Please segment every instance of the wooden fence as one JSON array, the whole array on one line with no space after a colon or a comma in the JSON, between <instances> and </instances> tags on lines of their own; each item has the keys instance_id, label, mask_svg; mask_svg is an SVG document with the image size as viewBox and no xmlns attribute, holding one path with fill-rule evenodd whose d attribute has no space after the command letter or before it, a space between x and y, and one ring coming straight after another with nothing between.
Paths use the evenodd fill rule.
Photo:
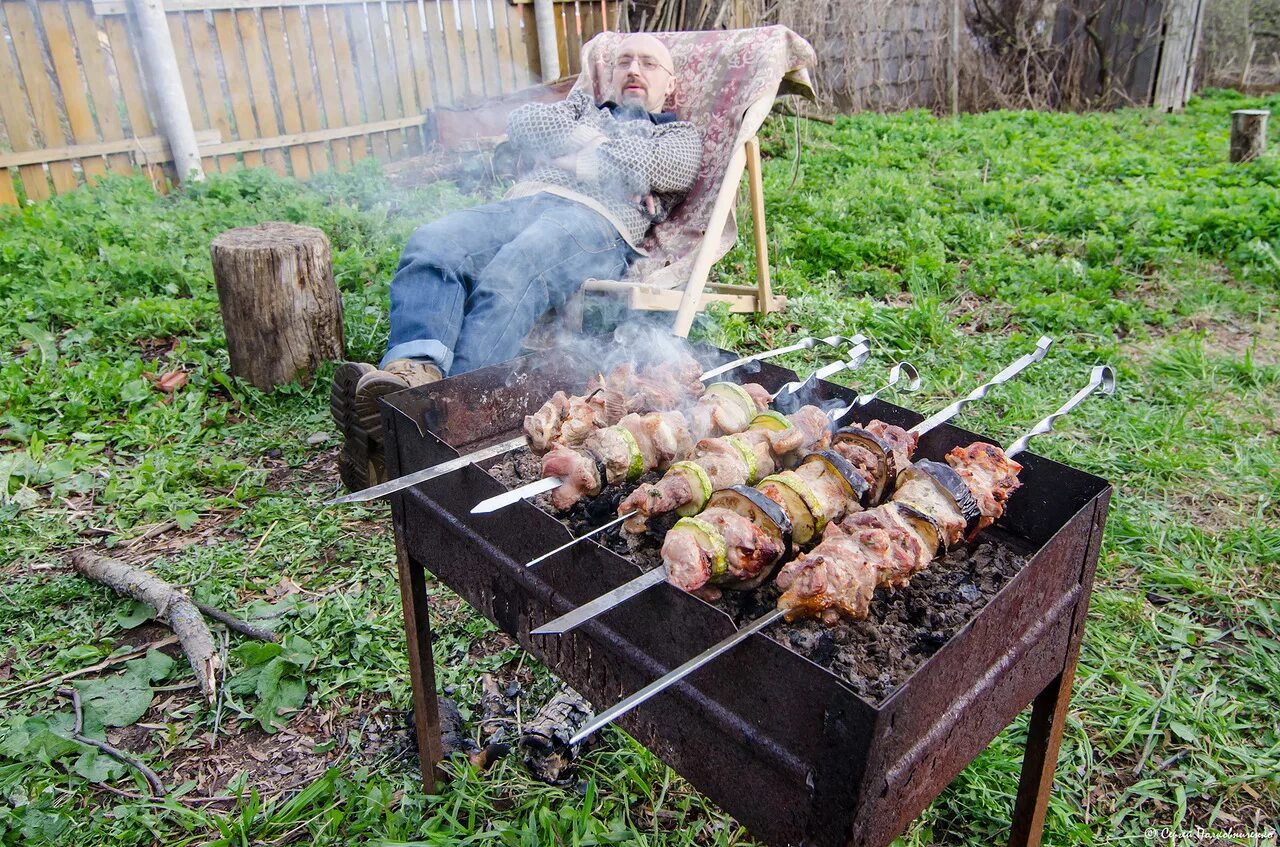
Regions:
<instances>
[{"instance_id":1,"label":"wooden fence","mask_svg":"<svg viewBox=\"0 0 1280 847\"><path fill-rule=\"evenodd\" d=\"M367 156L387 161L423 152L430 142L424 130L429 110L507 95L540 82L538 47L532 3L509 0L379 0L375 2L335 2L327 0L165 0L165 13L205 171L264 165L299 178L330 169L344 170ZM160 190L173 177L168 146L160 133L127 0L0 0L0 205L43 199L104 175L145 167ZM581 43L613 24L618 2L568 0L554 4L561 74L577 74Z\"/></svg>"}]
</instances>

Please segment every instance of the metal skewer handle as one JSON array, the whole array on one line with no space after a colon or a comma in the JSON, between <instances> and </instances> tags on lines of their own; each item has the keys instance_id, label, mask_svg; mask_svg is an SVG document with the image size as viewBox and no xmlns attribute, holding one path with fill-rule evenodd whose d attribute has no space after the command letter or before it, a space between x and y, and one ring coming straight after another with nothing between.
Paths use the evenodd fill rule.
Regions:
<instances>
[{"instance_id":1,"label":"metal skewer handle","mask_svg":"<svg viewBox=\"0 0 1280 847\"><path fill-rule=\"evenodd\" d=\"M743 357L717 367L704 373L701 377L703 381L720 375L748 363L774 357L788 353L812 348L819 344L824 344L835 347L847 347L852 348L867 341L865 337L859 334L850 338L837 335L828 336L823 338L806 337L797 342L787 346Z\"/></svg>"},{"instance_id":2,"label":"metal skewer handle","mask_svg":"<svg viewBox=\"0 0 1280 847\"><path fill-rule=\"evenodd\" d=\"M520 435L499 443L365 489L331 499L323 505L328 506L369 501L385 497L412 486L460 469L468 465L494 457L518 448L525 443L525 437ZM766 351L739 358L702 373L698 379L705 381L749 362L758 361L802 349L809 349L821 343L837 346L855 347L866 342L866 337L856 334L852 339L841 336L829 336L823 339L807 338L789 346Z\"/></svg>"},{"instance_id":3,"label":"metal skewer handle","mask_svg":"<svg viewBox=\"0 0 1280 847\"><path fill-rule=\"evenodd\" d=\"M897 390L903 393L913 393L921 387L921 379L917 369L910 362L902 361L895 364L890 370L887 381L884 385L872 392L859 395L855 400L855 404L859 406L866 405L882 392L897 385L905 374L908 383Z\"/></svg>"},{"instance_id":4,"label":"metal skewer handle","mask_svg":"<svg viewBox=\"0 0 1280 847\"><path fill-rule=\"evenodd\" d=\"M570 740L570 745L579 743L591 734L614 720L733 648L741 641L772 624L785 615L783 610L775 609L724 639L647 686L641 689L595 717L576 733Z\"/></svg>"},{"instance_id":5,"label":"metal skewer handle","mask_svg":"<svg viewBox=\"0 0 1280 847\"><path fill-rule=\"evenodd\" d=\"M1036 350L1019 358L990 380L976 388L963 398L958 400L909 430L913 434L922 435L955 416L966 406L985 397L991 388L1007 381L1035 362L1043 358L1053 343L1052 339L1043 335L1037 343Z\"/></svg>"},{"instance_id":6,"label":"metal skewer handle","mask_svg":"<svg viewBox=\"0 0 1280 847\"><path fill-rule=\"evenodd\" d=\"M1039 435L1049 433L1057 419L1073 410L1089 395L1100 388L1105 395L1113 395L1116 389L1114 373L1110 366L1103 365L1092 368L1090 381L1056 411L1040 421L1029 431L1005 449L1005 455L1011 458L1026 449L1031 439Z\"/></svg>"}]
</instances>

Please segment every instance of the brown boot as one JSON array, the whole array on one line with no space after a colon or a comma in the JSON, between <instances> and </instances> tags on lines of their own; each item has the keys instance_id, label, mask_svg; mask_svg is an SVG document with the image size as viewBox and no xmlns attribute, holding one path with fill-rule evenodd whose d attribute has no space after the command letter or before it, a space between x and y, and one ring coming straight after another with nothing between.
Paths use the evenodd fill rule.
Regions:
<instances>
[{"instance_id":1,"label":"brown boot","mask_svg":"<svg viewBox=\"0 0 1280 847\"><path fill-rule=\"evenodd\" d=\"M362 376L375 370L373 365L360 362L344 362L339 365L334 374L330 399L331 414L343 438L343 446L338 457L339 475L344 485L350 490L359 490L368 486L369 445L367 435L359 423L355 408L355 396L357 383Z\"/></svg>"},{"instance_id":2,"label":"brown boot","mask_svg":"<svg viewBox=\"0 0 1280 847\"><path fill-rule=\"evenodd\" d=\"M398 359L390 362L382 369L403 379L408 387L415 387L436 382L443 378L442 371L433 362L409 359Z\"/></svg>"}]
</instances>

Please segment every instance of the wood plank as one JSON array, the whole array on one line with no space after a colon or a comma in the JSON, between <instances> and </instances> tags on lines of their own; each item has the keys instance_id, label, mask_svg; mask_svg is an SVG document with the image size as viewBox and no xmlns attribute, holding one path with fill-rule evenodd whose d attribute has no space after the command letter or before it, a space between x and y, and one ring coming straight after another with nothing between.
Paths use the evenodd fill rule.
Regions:
<instances>
[{"instance_id":1,"label":"wood plank","mask_svg":"<svg viewBox=\"0 0 1280 847\"><path fill-rule=\"evenodd\" d=\"M340 120L329 117L329 127L350 126L361 124L360 93L355 74L352 53L352 38L348 24L344 6L330 6L327 10L329 24L333 39L334 57L337 65L342 105L342 116ZM358 161L370 155L369 139L352 138L350 142L352 161Z\"/></svg>"},{"instance_id":2,"label":"wood plank","mask_svg":"<svg viewBox=\"0 0 1280 847\"><path fill-rule=\"evenodd\" d=\"M239 10L234 13L245 57L250 84L249 98L255 115L258 136L271 137L280 134L280 122L277 116L275 99L278 95L268 70L263 37L257 10ZM271 149L264 158L266 163L282 176L288 174L283 151Z\"/></svg>"},{"instance_id":3,"label":"wood plank","mask_svg":"<svg viewBox=\"0 0 1280 847\"><path fill-rule=\"evenodd\" d=\"M564 4L553 7L553 17L555 25L559 67L561 76L569 75L569 63L567 47L567 27L564 12ZM546 80L543 82L552 82L555 80Z\"/></svg>"},{"instance_id":4,"label":"wood plank","mask_svg":"<svg viewBox=\"0 0 1280 847\"><path fill-rule=\"evenodd\" d=\"M373 122L385 119L380 96L373 47L369 30L369 21L366 13L368 6L350 4L345 6L347 23L351 34L357 77L360 88L359 104L361 109L356 121ZM390 159L389 142L385 135L376 135L369 139L372 154L382 162Z\"/></svg>"},{"instance_id":5,"label":"wood plank","mask_svg":"<svg viewBox=\"0 0 1280 847\"><path fill-rule=\"evenodd\" d=\"M577 75L581 67L581 51L582 41L578 11L581 3L570 4L566 3L560 7L564 11L566 31L566 51L568 55L568 65L562 65L562 75Z\"/></svg>"},{"instance_id":6,"label":"wood plank","mask_svg":"<svg viewBox=\"0 0 1280 847\"><path fill-rule=\"evenodd\" d=\"M27 151L39 149L32 122L28 114L26 102L22 95L23 89L17 85L0 85L0 119L4 124L10 145L14 151ZM26 197L33 200L43 200L51 195L47 174L42 164L19 167L19 177ZM17 68L6 44L0 39L0 79L18 80ZM7 170L0 179L9 180ZM0 14L4 8L0 6Z\"/></svg>"},{"instance_id":7,"label":"wood plank","mask_svg":"<svg viewBox=\"0 0 1280 847\"><path fill-rule=\"evenodd\" d=\"M501 77L501 70L496 41L496 30L490 20L490 0L469 0L474 8L475 23L479 47L479 56L484 79L485 90L490 97L499 96L504 90Z\"/></svg>"},{"instance_id":8,"label":"wood plank","mask_svg":"<svg viewBox=\"0 0 1280 847\"><path fill-rule=\"evenodd\" d=\"M99 128L101 137L105 141L123 140L124 134L118 110L118 99L110 83L110 78L103 53L98 29L90 15L91 6L82 0L70 0L67 7L88 86L88 91ZM108 171L116 173L127 173L133 171L133 163L128 155L120 153L105 157Z\"/></svg>"},{"instance_id":9,"label":"wood plank","mask_svg":"<svg viewBox=\"0 0 1280 847\"><path fill-rule=\"evenodd\" d=\"M51 82L45 70L38 32L30 9L21 0L8 0L3 5L28 100L41 146L64 146L67 142L61 126L61 115L57 107ZM77 188L78 180L72 165L66 162L49 164L50 177L57 193L63 193Z\"/></svg>"},{"instance_id":10,"label":"wood plank","mask_svg":"<svg viewBox=\"0 0 1280 847\"><path fill-rule=\"evenodd\" d=\"M12 176L9 170L5 169L0 169L0 206L5 206L14 207L19 205Z\"/></svg>"},{"instance_id":11,"label":"wood plank","mask_svg":"<svg viewBox=\"0 0 1280 847\"><path fill-rule=\"evenodd\" d=\"M521 11L523 26L523 43L528 60L528 65L531 82L549 83L555 80L542 80L541 61L534 9L532 5L524 5L519 7Z\"/></svg>"},{"instance_id":12,"label":"wood plank","mask_svg":"<svg viewBox=\"0 0 1280 847\"><path fill-rule=\"evenodd\" d=\"M138 67L138 60L133 51L133 40L126 21L123 17L109 17L102 22L107 33L112 58L129 125L126 129L126 135L135 138L142 138L153 135L154 130ZM143 166L155 190L164 190L164 173L159 167Z\"/></svg>"},{"instance_id":13,"label":"wood plank","mask_svg":"<svg viewBox=\"0 0 1280 847\"><path fill-rule=\"evenodd\" d=\"M308 8L305 15L324 111L321 127L340 126L344 121L339 82L339 74L332 45L333 41L325 8ZM350 168L352 161L350 145L345 139L330 143L335 170L344 171Z\"/></svg>"},{"instance_id":14,"label":"wood plank","mask_svg":"<svg viewBox=\"0 0 1280 847\"><path fill-rule=\"evenodd\" d=\"M208 129L210 124L207 112L195 74L195 58L189 45L186 30L185 14L166 15L166 18L183 86L184 95L187 101L192 122L194 129Z\"/></svg>"},{"instance_id":15,"label":"wood plank","mask_svg":"<svg viewBox=\"0 0 1280 847\"><path fill-rule=\"evenodd\" d=\"M509 3L505 2L501 4L506 18L506 27L510 45L510 51L514 81L514 85L517 90L527 87L533 83L534 75L530 66L528 53L525 46L524 32L522 27L523 13L520 8Z\"/></svg>"},{"instance_id":16,"label":"wood plank","mask_svg":"<svg viewBox=\"0 0 1280 847\"><path fill-rule=\"evenodd\" d=\"M257 9L287 7L327 6L333 4L336 0L289 0L282 4L281 0L165 0L163 6L168 13L200 11ZM124 16L127 12L127 0L92 0L94 14L100 16ZM417 0L382 0L389 4L413 5ZM555 2L571 2L571 0L555 0Z\"/></svg>"},{"instance_id":17,"label":"wood plank","mask_svg":"<svg viewBox=\"0 0 1280 847\"><path fill-rule=\"evenodd\" d=\"M479 98L490 94L486 89L477 33L474 18L474 4L462 1L459 6L462 54L465 61L465 72L466 90L468 97ZM446 4L446 8L450 8L450 4Z\"/></svg>"},{"instance_id":18,"label":"wood plank","mask_svg":"<svg viewBox=\"0 0 1280 847\"><path fill-rule=\"evenodd\" d=\"M507 13L508 5L505 0L495 0L492 5L494 32L494 38L496 43L497 65L500 76L500 82L501 90L505 93L515 91L520 87L516 77L516 69L512 53L512 45L509 30L509 19Z\"/></svg>"},{"instance_id":19,"label":"wood plank","mask_svg":"<svg viewBox=\"0 0 1280 847\"><path fill-rule=\"evenodd\" d=\"M422 110L416 87L416 78L414 72L414 63L406 20L406 16L410 8L404 4L386 4L386 11L388 22L391 51L393 55L400 106L400 115L404 116L420 114ZM423 150L421 132L408 131L404 142L413 154L420 154ZM417 10L416 4L412 9Z\"/></svg>"},{"instance_id":20,"label":"wood plank","mask_svg":"<svg viewBox=\"0 0 1280 847\"><path fill-rule=\"evenodd\" d=\"M293 84L296 90L301 130L318 130L324 127L312 66L310 38L306 28L302 10L296 7L285 7L281 11L292 67ZM307 146L308 168L312 174L332 170L329 146L323 143L312 143Z\"/></svg>"},{"instance_id":21,"label":"wood plank","mask_svg":"<svg viewBox=\"0 0 1280 847\"><path fill-rule=\"evenodd\" d=\"M40 148L17 152L0 153L0 168L31 165L42 165L57 161L68 161L90 157L124 154L130 158L131 163L160 164L173 161L166 140L159 136L154 135L141 138L134 137L109 141L97 141L87 144L48 148ZM198 146L203 149L219 145L223 140L216 130L199 130L195 135Z\"/></svg>"},{"instance_id":22,"label":"wood plank","mask_svg":"<svg viewBox=\"0 0 1280 847\"><path fill-rule=\"evenodd\" d=\"M190 12L184 14L191 50L191 63L201 95L210 129L216 129L224 139L232 138L229 115L229 101L224 93L216 59L216 48L210 38L210 24L203 12ZM226 172L240 165L233 156L213 157L216 167L210 169Z\"/></svg>"},{"instance_id":23,"label":"wood plank","mask_svg":"<svg viewBox=\"0 0 1280 847\"><path fill-rule=\"evenodd\" d=\"M406 114L400 105L394 43L391 39L386 18L379 3L370 3L364 7L368 18L369 34L372 41L377 87L381 97L381 111L383 119L402 117ZM400 158L403 148L403 133L388 133L386 138L392 159Z\"/></svg>"},{"instance_id":24,"label":"wood plank","mask_svg":"<svg viewBox=\"0 0 1280 847\"><path fill-rule=\"evenodd\" d=\"M240 40L234 11L215 11L213 15L216 35L221 54L234 125L231 137L243 139L253 138L259 135L250 100L248 76L245 63L242 57ZM251 168L264 166L264 159L260 154L253 152L244 156L244 165Z\"/></svg>"},{"instance_id":25,"label":"wood plank","mask_svg":"<svg viewBox=\"0 0 1280 847\"><path fill-rule=\"evenodd\" d=\"M293 69L285 39L284 21L280 9L262 9L261 13L261 29L275 83L275 100L280 112L280 122L286 135L302 132L301 116L298 104L297 89L293 76ZM290 174L300 180L308 178L311 173L307 148L294 145L286 150Z\"/></svg>"},{"instance_id":26,"label":"wood plank","mask_svg":"<svg viewBox=\"0 0 1280 847\"><path fill-rule=\"evenodd\" d=\"M419 126L426 120L425 116L413 116L369 123L357 124L275 137L231 141L208 145L209 152L220 154L272 149L348 137L367 137Z\"/></svg>"},{"instance_id":27,"label":"wood plank","mask_svg":"<svg viewBox=\"0 0 1280 847\"><path fill-rule=\"evenodd\" d=\"M406 17L408 44L412 62L411 71L417 91L416 109L420 111L432 108L436 101L433 85L433 72L428 51L428 34L424 27L424 19L418 4L410 4L403 7Z\"/></svg>"},{"instance_id":28,"label":"wood plank","mask_svg":"<svg viewBox=\"0 0 1280 847\"><path fill-rule=\"evenodd\" d=\"M424 3L428 33L428 43L432 65L436 104L440 106L453 106L461 101L465 89L461 69L461 62L455 56L459 44L454 34L446 38L446 33L454 33L445 16L445 9L451 10L451 0L429 0Z\"/></svg>"},{"instance_id":29,"label":"wood plank","mask_svg":"<svg viewBox=\"0 0 1280 847\"><path fill-rule=\"evenodd\" d=\"M437 0L437 6L440 11L442 20L442 37L449 65L452 97L448 105L457 105L466 99L471 86L467 75L468 69L465 63L465 49L458 22L451 0Z\"/></svg>"}]
</instances>

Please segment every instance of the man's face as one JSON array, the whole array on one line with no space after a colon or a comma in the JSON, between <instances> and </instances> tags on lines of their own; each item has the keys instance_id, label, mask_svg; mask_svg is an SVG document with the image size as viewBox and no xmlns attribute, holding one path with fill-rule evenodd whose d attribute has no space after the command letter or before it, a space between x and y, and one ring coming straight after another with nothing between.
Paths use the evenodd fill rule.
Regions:
<instances>
[{"instance_id":1,"label":"man's face","mask_svg":"<svg viewBox=\"0 0 1280 847\"><path fill-rule=\"evenodd\" d=\"M670 53L660 41L648 35L633 35L623 40L619 46L613 66L613 87L615 100L621 104L640 107L650 112L659 112L674 84L673 62Z\"/></svg>"}]
</instances>

